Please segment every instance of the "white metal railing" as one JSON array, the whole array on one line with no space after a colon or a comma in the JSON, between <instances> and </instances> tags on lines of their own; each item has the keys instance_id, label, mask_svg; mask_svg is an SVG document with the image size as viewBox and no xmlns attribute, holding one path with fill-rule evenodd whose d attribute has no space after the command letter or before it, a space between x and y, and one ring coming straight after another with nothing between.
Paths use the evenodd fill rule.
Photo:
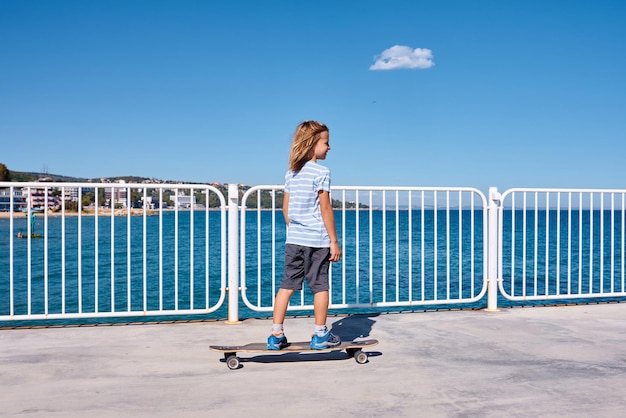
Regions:
<instances>
[{"instance_id":1,"label":"white metal railing","mask_svg":"<svg viewBox=\"0 0 626 418\"><path fill-rule=\"evenodd\" d=\"M626 296L625 281L625 261L626 190L570 189L511 189L502 194L500 208L499 237L499 286L501 294L509 300L553 300Z\"/></svg>"},{"instance_id":2,"label":"white metal railing","mask_svg":"<svg viewBox=\"0 0 626 418\"><path fill-rule=\"evenodd\" d=\"M227 302L229 323L239 321L240 296L244 307L259 312L271 312L283 270L283 253L286 229L281 209L283 185L254 186L241 195L237 184L228 185L228 203L222 190L210 185L172 184L74 183L4 183L0 183L0 210L10 210L6 215L0 214L0 321L197 314L214 313ZM487 310L497 310L499 297L512 301L582 300L626 297L626 190L572 189L511 189L501 194L491 187L488 198L474 188L381 187L332 187L337 228L343 252L342 261L331 264L331 310L386 309L435 305L484 307L483 298L487 293ZM292 299L289 310L313 310L312 296L306 287Z\"/></svg>"},{"instance_id":3,"label":"white metal railing","mask_svg":"<svg viewBox=\"0 0 626 418\"><path fill-rule=\"evenodd\" d=\"M486 291L487 200L479 190L470 188L348 187L332 187L332 199L340 204L335 210L338 233L342 247L342 260L331 266L330 282L331 309L413 306L472 303L482 298ZM283 186L254 186L242 196L240 251L241 292L244 303L251 309L259 311L272 311L275 294L282 277L282 253L284 249L285 225L281 208ZM305 287L291 302L289 310L312 310L312 296Z\"/></svg>"},{"instance_id":4,"label":"white metal railing","mask_svg":"<svg viewBox=\"0 0 626 418\"><path fill-rule=\"evenodd\" d=\"M8 192L8 217L0 218L0 320L73 318L210 313L219 308L225 298L226 252L225 200L219 189L208 185L169 184L83 183L0 183L0 188ZM37 207L30 197L36 194L42 206ZM175 207L164 209L164 203L168 201ZM27 198L19 200L19 189Z\"/></svg>"}]
</instances>

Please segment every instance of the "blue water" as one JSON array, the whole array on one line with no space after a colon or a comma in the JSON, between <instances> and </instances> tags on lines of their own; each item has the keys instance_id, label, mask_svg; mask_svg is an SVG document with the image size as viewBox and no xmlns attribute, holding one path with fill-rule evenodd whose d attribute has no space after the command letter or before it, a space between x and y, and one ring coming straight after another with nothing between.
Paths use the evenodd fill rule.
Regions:
<instances>
[{"instance_id":1,"label":"blue water","mask_svg":"<svg viewBox=\"0 0 626 418\"><path fill-rule=\"evenodd\" d=\"M512 211L505 211L503 218L504 242L502 250L503 264L502 280L507 291L518 296L535 292L534 285L530 278L538 277L536 293L548 292L553 295L557 293L591 293L624 291L624 237L621 211L596 211L584 210L572 212L551 210L528 211L524 222L524 211L516 210L514 215ZM513 216L515 223L513 228Z\"/></svg>"},{"instance_id":2,"label":"blue water","mask_svg":"<svg viewBox=\"0 0 626 418\"><path fill-rule=\"evenodd\" d=\"M130 235L127 217L115 217L111 228L111 218L107 216L97 218L98 237L96 241L96 217L82 217L80 228L82 236L78 238L78 217L65 217L65 255L62 248L63 225L60 217L49 217L46 239L30 239L31 251L28 257L28 239L14 239L14 311L16 315L26 314L28 310L28 297L30 285L31 313L44 313L47 286L49 314L62 312L62 292L65 292L65 312L90 312L187 309L211 306L218 300L221 270L219 241L220 233L219 212L210 212L208 234L205 213L194 213L194 252L196 256L192 265L190 257L190 212L179 212L177 221L173 211L163 215L163 247L159 248L159 216L147 217L145 237L146 260L143 259L144 233L142 217L130 217ZM9 220L0 218L0 315L9 314ZM16 219L13 232L20 230L27 233L26 219ZM35 233L44 233L43 217L35 225ZM179 231L177 248L175 244L174 230L177 222ZM48 282L44 281L46 255L48 267ZM209 243L208 260L204 257L207 239ZM207 279L212 286L207 289L205 285ZM178 251L178 265L176 266L176 247ZM65 275L61 270L65 259ZM192 299L191 288L193 284L194 290ZM82 296L79 300L79 286ZM144 289L146 294L144 307ZM31 278L29 283L28 268Z\"/></svg>"},{"instance_id":3,"label":"blue water","mask_svg":"<svg viewBox=\"0 0 626 418\"><path fill-rule=\"evenodd\" d=\"M371 221L367 211L360 211L357 237L357 211L347 211L345 215L345 231L342 230L343 220L337 215L338 234L344 247L342 262L332 264L332 302L353 304L376 302L414 301L450 298L470 298L479 292L479 288L472 294L471 275L480 283L483 276L483 223L481 211L474 211L474 238L471 242L472 212L468 210L460 211L413 211L404 210L397 213L393 211L373 211ZM258 251L257 237L255 233L256 218L250 224L246 240L247 248L246 260L252 260L252 265L247 264L247 276L252 279L247 282L248 292L257 298L253 301L265 306L272 295L271 275L265 273L272 269L270 233L263 235L266 239L261 242L261 252L268 255L261 264L261 285L260 293L256 282L257 270L256 258ZM284 237L284 225L281 214L276 213L274 221L277 231L275 254L278 276L282 273L282 256ZM269 231L272 221L272 212L261 213L261 224ZM304 304L312 304L312 295L305 291ZM409 254L409 239L412 243L411 258ZM459 243L459 235L463 236L463 243ZM370 259L370 233L372 240ZM456 284L448 286L449 280ZM342 273L345 269L345 284ZM444 238L449 234L451 240ZM437 228L435 232L435 216ZM422 266L422 252L424 261ZM357 270L359 279L357 284Z\"/></svg>"},{"instance_id":4,"label":"blue water","mask_svg":"<svg viewBox=\"0 0 626 418\"><path fill-rule=\"evenodd\" d=\"M70 312L96 312L189 309L208 309L219 301L222 270L220 240L221 230L220 211L202 212L165 212L162 219L163 247L159 247L159 216L148 216L144 234L143 217L123 217L115 217L112 230L110 217L82 217L78 241L79 217L66 217L64 228L60 217L48 217L47 237L43 239L13 239L14 314L27 315L30 296L30 313L43 314L47 303L49 313ZM439 300L449 298L470 298L479 293L485 273L483 262L483 212L479 210L402 211L387 211L359 212L358 236L355 210L345 212L345 232L340 212L336 214L339 235L345 248L342 261L333 265L332 300L336 303L361 303L409 300ZM503 283L506 291L517 296L545 291L549 293L619 291L624 251L621 218L606 211L574 211L570 220L565 212L549 211L527 212L524 226L522 210L516 210L513 226L513 212L505 210L503 220ZM261 242L257 234L257 211L246 215L246 293L253 303L268 306L275 291L272 285L272 268L281 277L285 227L281 212L261 211ZM9 219L0 219L0 315L10 314ZM14 233L28 231L27 219L14 219ZM34 232L44 234L44 218L40 215L34 226ZM226 306L202 317L217 318L225 316ZM486 297L469 307L486 307ZM500 297L499 306L516 305ZM272 224L277 232L274 247L271 235ZM305 303L312 303L311 295L304 291ZM242 315L257 316L242 306ZM261 266L257 265L257 253L261 251ZM602 275L616 280L596 280ZM63 233L65 237L64 253L61 245ZM411 256L408 252L409 239L412 244ZM173 230L179 231L177 244ZM260 290L256 279L260 271ZM535 238L535 213L538 233ZM194 259L189 254L193 243ZM452 304L442 307L455 308L460 306ZM534 276L541 279L535 285ZM372 241L370 258L370 232Z\"/></svg>"}]
</instances>

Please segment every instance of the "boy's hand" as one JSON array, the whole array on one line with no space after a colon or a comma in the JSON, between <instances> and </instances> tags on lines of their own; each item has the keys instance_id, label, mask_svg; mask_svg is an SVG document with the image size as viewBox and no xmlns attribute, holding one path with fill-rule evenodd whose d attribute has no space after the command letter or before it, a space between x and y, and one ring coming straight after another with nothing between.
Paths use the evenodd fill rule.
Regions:
<instances>
[{"instance_id":1,"label":"boy's hand","mask_svg":"<svg viewBox=\"0 0 626 418\"><path fill-rule=\"evenodd\" d=\"M338 242L334 242L336 243L331 243L330 248L331 255L330 256L329 260L332 262L337 262L340 260L341 256L341 250Z\"/></svg>"}]
</instances>

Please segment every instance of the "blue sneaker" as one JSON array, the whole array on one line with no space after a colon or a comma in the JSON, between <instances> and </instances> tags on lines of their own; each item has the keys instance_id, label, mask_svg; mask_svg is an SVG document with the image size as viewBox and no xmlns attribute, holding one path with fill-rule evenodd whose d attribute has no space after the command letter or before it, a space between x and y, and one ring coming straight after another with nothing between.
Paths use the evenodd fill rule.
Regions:
<instances>
[{"instance_id":1,"label":"blue sneaker","mask_svg":"<svg viewBox=\"0 0 626 418\"><path fill-rule=\"evenodd\" d=\"M313 334L310 347L313 349L321 350L336 346L341 344L340 338L336 336L329 331L325 331L327 332L321 337L316 334Z\"/></svg>"},{"instance_id":2,"label":"blue sneaker","mask_svg":"<svg viewBox=\"0 0 626 418\"><path fill-rule=\"evenodd\" d=\"M286 336L283 334L279 336L277 336L273 334L272 334L268 337L268 341L267 348L269 350L280 350L283 348L288 346L288 342Z\"/></svg>"}]
</instances>

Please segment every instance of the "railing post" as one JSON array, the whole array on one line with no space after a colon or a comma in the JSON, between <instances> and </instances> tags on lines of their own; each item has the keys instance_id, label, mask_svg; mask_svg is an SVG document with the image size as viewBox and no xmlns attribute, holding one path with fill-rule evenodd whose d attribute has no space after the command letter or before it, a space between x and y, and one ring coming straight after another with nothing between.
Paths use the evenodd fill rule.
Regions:
<instances>
[{"instance_id":1,"label":"railing post","mask_svg":"<svg viewBox=\"0 0 626 418\"><path fill-rule=\"evenodd\" d=\"M238 215L239 193L237 184L229 184L228 189L228 282L228 317L227 324L240 324L238 313L239 301L239 255L238 251L239 247L239 222Z\"/></svg>"},{"instance_id":2,"label":"railing post","mask_svg":"<svg viewBox=\"0 0 626 418\"><path fill-rule=\"evenodd\" d=\"M496 187L489 187L489 194L488 219L488 239L487 243L488 257L487 277L488 283L488 302L487 311L498 311L497 303L498 291L498 241L498 229L499 207L501 196Z\"/></svg>"}]
</instances>

